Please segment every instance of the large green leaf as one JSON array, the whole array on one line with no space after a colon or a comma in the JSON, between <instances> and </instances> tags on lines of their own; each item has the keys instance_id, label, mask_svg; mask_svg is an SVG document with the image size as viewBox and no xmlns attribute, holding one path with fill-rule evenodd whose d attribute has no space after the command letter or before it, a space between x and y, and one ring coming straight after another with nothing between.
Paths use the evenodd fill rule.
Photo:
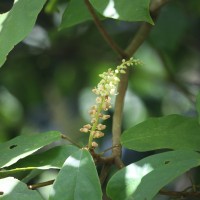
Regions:
<instances>
[{"instance_id":1,"label":"large green leaf","mask_svg":"<svg viewBox=\"0 0 200 200\"><path fill-rule=\"evenodd\" d=\"M39 149L57 140L61 139L61 135L59 132L55 131L49 131L51 132L42 133L35 135L23 136L19 136L11 140L4 143L0 144L0 168L6 167L11 165L15 163L20 159L28 156L29 155L30 155Z\"/></svg>"},{"instance_id":2,"label":"large green leaf","mask_svg":"<svg viewBox=\"0 0 200 200\"><path fill-rule=\"evenodd\" d=\"M28 35L35 23L38 14L41 10L46 0L15 0L12 9L8 12L0 15L0 65L1 67L4 63L9 52L13 49L15 45L21 41Z\"/></svg>"},{"instance_id":3,"label":"large green leaf","mask_svg":"<svg viewBox=\"0 0 200 200\"><path fill-rule=\"evenodd\" d=\"M200 151L200 126L196 118L191 118L178 115L171 115L158 118L151 118L125 131L124 132L121 137L121 143L124 147L138 151L147 151L151 150L167 148L172 149L188 149L193 150Z\"/></svg>"},{"instance_id":4,"label":"large green leaf","mask_svg":"<svg viewBox=\"0 0 200 200\"><path fill-rule=\"evenodd\" d=\"M51 191L50 195L49 200L56 200L60 199L65 200L81 200L85 199L90 200L101 200L102 198L102 194L98 176L95 165L93 159L88 151L83 149L78 151L74 153L69 157L68 157L58 175L53 185L52 191Z\"/></svg>"},{"instance_id":5,"label":"large green leaf","mask_svg":"<svg viewBox=\"0 0 200 200\"><path fill-rule=\"evenodd\" d=\"M0 171L0 177L4 177L10 175L23 171L25 171L37 169L43 169L41 170L56 168L58 169L62 167L63 164L67 157L71 155L74 152L78 150L78 148L74 146L70 145L65 145L61 146L58 146L54 148L39 154L29 156L23 159L22 159L15 164L9 167L5 170Z\"/></svg>"},{"instance_id":6,"label":"large green leaf","mask_svg":"<svg viewBox=\"0 0 200 200\"><path fill-rule=\"evenodd\" d=\"M34 191L27 188L27 185L12 177L7 177L9 178L0 179L0 192L3 192L3 195L0 195L0 199L3 200L39 200L43 200L43 199L39 194L37 191Z\"/></svg>"},{"instance_id":7,"label":"large green leaf","mask_svg":"<svg viewBox=\"0 0 200 200\"><path fill-rule=\"evenodd\" d=\"M91 20L92 18L90 13L89 13L87 8L84 2L84 0L71 0L67 6L67 7L64 13L62 18L62 22L60 28L61 29L70 27L88 20Z\"/></svg>"},{"instance_id":8,"label":"large green leaf","mask_svg":"<svg viewBox=\"0 0 200 200\"><path fill-rule=\"evenodd\" d=\"M109 181L107 187L107 193L109 197L113 200L152 200L155 195L159 192L159 190L169 183L177 177L190 169L199 165L200 165L200 155L196 152L184 150L178 150L174 151L162 153L145 158L135 163L129 165L116 173Z\"/></svg>"},{"instance_id":9,"label":"large green leaf","mask_svg":"<svg viewBox=\"0 0 200 200\"><path fill-rule=\"evenodd\" d=\"M100 0L90 0L91 3L96 10L101 14L106 17L107 17L119 20L128 21L145 21L150 23L153 24L153 22L150 16L149 11L149 6L150 0L104 0L98 1Z\"/></svg>"}]
</instances>

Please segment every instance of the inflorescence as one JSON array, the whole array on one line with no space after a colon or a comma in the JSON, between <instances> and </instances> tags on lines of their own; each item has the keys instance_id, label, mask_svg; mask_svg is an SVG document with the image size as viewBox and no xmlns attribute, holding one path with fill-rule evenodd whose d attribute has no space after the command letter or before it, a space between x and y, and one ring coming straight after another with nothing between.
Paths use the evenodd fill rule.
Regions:
<instances>
[{"instance_id":1,"label":"inflorescence","mask_svg":"<svg viewBox=\"0 0 200 200\"><path fill-rule=\"evenodd\" d=\"M90 134L89 138L88 147L89 149L93 147L94 148L98 146L98 144L97 143L93 141L93 139L98 138L100 138L104 136L103 130L106 129L106 125L101 124L99 121L107 120L111 116L104 113L107 111L111 108L111 97L109 96L116 95L117 95L117 88L119 81L120 83L119 74L125 74L126 72L127 66L136 65L134 66L141 65L141 61L136 59L131 59L127 61L126 62L123 58L122 63L122 64L118 66L115 70L110 69L109 67L108 71L103 73L99 75L101 79L97 86L92 91L93 93L97 95L96 100L96 104L91 107L89 111L89 114L91 118L91 120L90 124L87 124L83 126L80 130L81 132Z\"/></svg>"}]
</instances>

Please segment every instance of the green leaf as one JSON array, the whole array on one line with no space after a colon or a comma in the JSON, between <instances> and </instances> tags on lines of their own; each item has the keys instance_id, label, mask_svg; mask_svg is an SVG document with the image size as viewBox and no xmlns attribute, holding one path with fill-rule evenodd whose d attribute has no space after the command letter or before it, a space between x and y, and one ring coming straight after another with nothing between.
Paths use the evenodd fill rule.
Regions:
<instances>
[{"instance_id":1,"label":"green leaf","mask_svg":"<svg viewBox=\"0 0 200 200\"><path fill-rule=\"evenodd\" d=\"M61 29L70 27L86 21L88 20L92 20L91 14L89 12L84 2L85 1L75 0L71 0L67 6L67 7L64 13L62 18L62 22L60 28Z\"/></svg>"},{"instance_id":2,"label":"green leaf","mask_svg":"<svg viewBox=\"0 0 200 200\"><path fill-rule=\"evenodd\" d=\"M39 149L51 143L60 139L61 139L61 135L59 132L55 131L49 131L51 132L42 133L35 135L23 136L19 136L11 140L4 143L0 144L0 168L6 167L11 165L17 162L18 160L28 156L32 154Z\"/></svg>"},{"instance_id":3,"label":"green leaf","mask_svg":"<svg viewBox=\"0 0 200 200\"><path fill-rule=\"evenodd\" d=\"M70 145L65 145L61 146L58 146L54 148L39 154L29 156L19 161L15 164L5 170L0 171L0 177L3 177L17 173L21 171L25 171L37 169L43 169L41 170L51 169L53 168L60 169L65 161L67 157L68 157L74 152L78 150L78 148L74 146Z\"/></svg>"},{"instance_id":4,"label":"green leaf","mask_svg":"<svg viewBox=\"0 0 200 200\"><path fill-rule=\"evenodd\" d=\"M12 177L7 177L9 178L0 179L0 192L3 192L3 195L0 196L0 199L3 200L12 200L16 199L21 200L43 200L43 199L39 194L37 191L31 190L27 188L27 185Z\"/></svg>"},{"instance_id":5,"label":"green leaf","mask_svg":"<svg viewBox=\"0 0 200 200\"><path fill-rule=\"evenodd\" d=\"M159 190L179 176L190 169L199 165L200 165L200 155L196 152L184 150L178 150L174 151L162 153L145 158L135 163L129 165L116 173L109 181L107 187L107 193L110 198L114 200L122 200L120 199L127 200L152 200L155 195L159 192Z\"/></svg>"},{"instance_id":6,"label":"green leaf","mask_svg":"<svg viewBox=\"0 0 200 200\"><path fill-rule=\"evenodd\" d=\"M32 1L24 0L15 0L12 9L8 12L0 15L0 65L1 67L4 63L9 52L13 49L15 45L24 39L29 33L32 29L35 23L37 16L41 10L46 1L47 0L36 0Z\"/></svg>"},{"instance_id":7,"label":"green leaf","mask_svg":"<svg viewBox=\"0 0 200 200\"><path fill-rule=\"evenodd\" d=\"M151 150L168 148L171 149L185 149L199 151L200 149L200 127L196 118L191 118L178 115L171 115L158 118L151 118L125 131L124 132L121 137L121 143L124 147L138 151L147 151Z\"/></svg>"},{"instance_id":8,"label":"green leaf","mask_svg":"<svg viewBox=\"0 0 200 200\"><path fill-rule=\"evenodd\" d=\"M200 92L199 92L196 98L196 107L198 114L198 119L200 125Z\"/></svg>"},{"instance_id":9,"label":"green leaf","mask_svg":"<svg viewBox=\"0 0 200 200\"><path fill-rule=\"evenodd\" d=\"M101 186L100 185L98 176L95 165L93 159L88 151L84 149L83 149L74 153L69 157L66 160L55 181L52 190L50 194L49 200L56 200L60 199L65 200L81 200L85 199L90 200L101 200L102 198Z\"/></svg>"},{"instance_id":10,"label":"green leaf","mask_svg":"<svg viewBox=\"0 0 200 200\"><path fill-rule=\"evenodd\" d=\"M58 11L57 4L58 4L58 0L49 0L45 7L45 12L49 14L51 14L56 11Z\"/></svg>"},{"instance_id":11,"label":"green leaf","mask_svg":"<svg viewBox=\"0 0 200 200\"><path fill-rule=\"evenodd\" d=\"M149 6L150 0L104 0L98 1L100 0L90 0L91 3L96 10L101 14L106 17L107 17L119 20L135 22L136 21L145 21L150 23L153 24L153 21L150 16L149 11Z\"/></svg>"}]
</instances>

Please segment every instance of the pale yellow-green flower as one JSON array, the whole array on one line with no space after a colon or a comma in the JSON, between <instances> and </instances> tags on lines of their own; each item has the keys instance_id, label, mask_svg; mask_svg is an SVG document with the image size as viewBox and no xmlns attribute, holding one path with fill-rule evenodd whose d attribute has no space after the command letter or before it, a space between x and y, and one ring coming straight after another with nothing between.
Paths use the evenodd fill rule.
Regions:
<instances>
[{"instance_id":1,"label":"pale yellow-green flower","mask_svg":"<svg viewBox=\"0 0 200 200\"><path fill-rule=\"evenodd\" d=\"M109 116L111 115L106 115L105 112L106 111L110 108L111 108L111 97L109 96L116 95L117 95L117 87L120 81L119 76L119 74L123 74L126 73L127 66L136 65L141 65L141 63L139 60L133 59L132 58L126 62L123 58L122 63L122 64L118 66L114 71L110 67L107 72L103 72L103 73L99 75L101 79L99 83L97 85L92 91L93 93L97 95L96 100L96 104L91 107L89 111L89 114L91 118L91 124L84 125L80 130L82 132L86 133L90 133L88 145L88 148L97 147L98 145L97 143L92 140L95 138L99 138L104 136L104 133L102 132L106 127L106 126L98 122L101 120L105 120L111 117Z\"/></svg>"}]
</instances>

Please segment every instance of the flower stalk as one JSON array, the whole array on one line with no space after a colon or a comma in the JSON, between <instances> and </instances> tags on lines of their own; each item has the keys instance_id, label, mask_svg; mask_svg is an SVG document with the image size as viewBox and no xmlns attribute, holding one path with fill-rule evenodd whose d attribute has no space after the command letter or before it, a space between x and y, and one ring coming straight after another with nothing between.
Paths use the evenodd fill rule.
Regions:
<instances>
[{"instance_id":1,"label":"flower stalk","mask_svg":"<svg viewBox=\"0 0 200 200\"><path fill-rule=\"evenodd\" d=\"M110 69L109 67L108 71L103 73L99 75L101 79L97 86L92 91L93 93L97 95L96 100L96 104L91 107L89 111L89 114L91 118L91 120L90 124L87 124L83 126L80 130L80 131L85 133L89 133L88 148L89 149L98 147L97 143L93 141L96 138L100 138L104 136L103 130L106 129L106 125L100 123L100 120L104 121L111 117L110 116L110 115L105 114L106 111L111 108L111 96L116 95L117 95L117 88L119 81L120 83L119 75L122 74L126 73L127 66L136 65L141 65L141 62L138 60L130 58L132 59L125 61L123 58L122 63L122 64L118 66L115 70Z\"/></svg>"}]
</instances>

